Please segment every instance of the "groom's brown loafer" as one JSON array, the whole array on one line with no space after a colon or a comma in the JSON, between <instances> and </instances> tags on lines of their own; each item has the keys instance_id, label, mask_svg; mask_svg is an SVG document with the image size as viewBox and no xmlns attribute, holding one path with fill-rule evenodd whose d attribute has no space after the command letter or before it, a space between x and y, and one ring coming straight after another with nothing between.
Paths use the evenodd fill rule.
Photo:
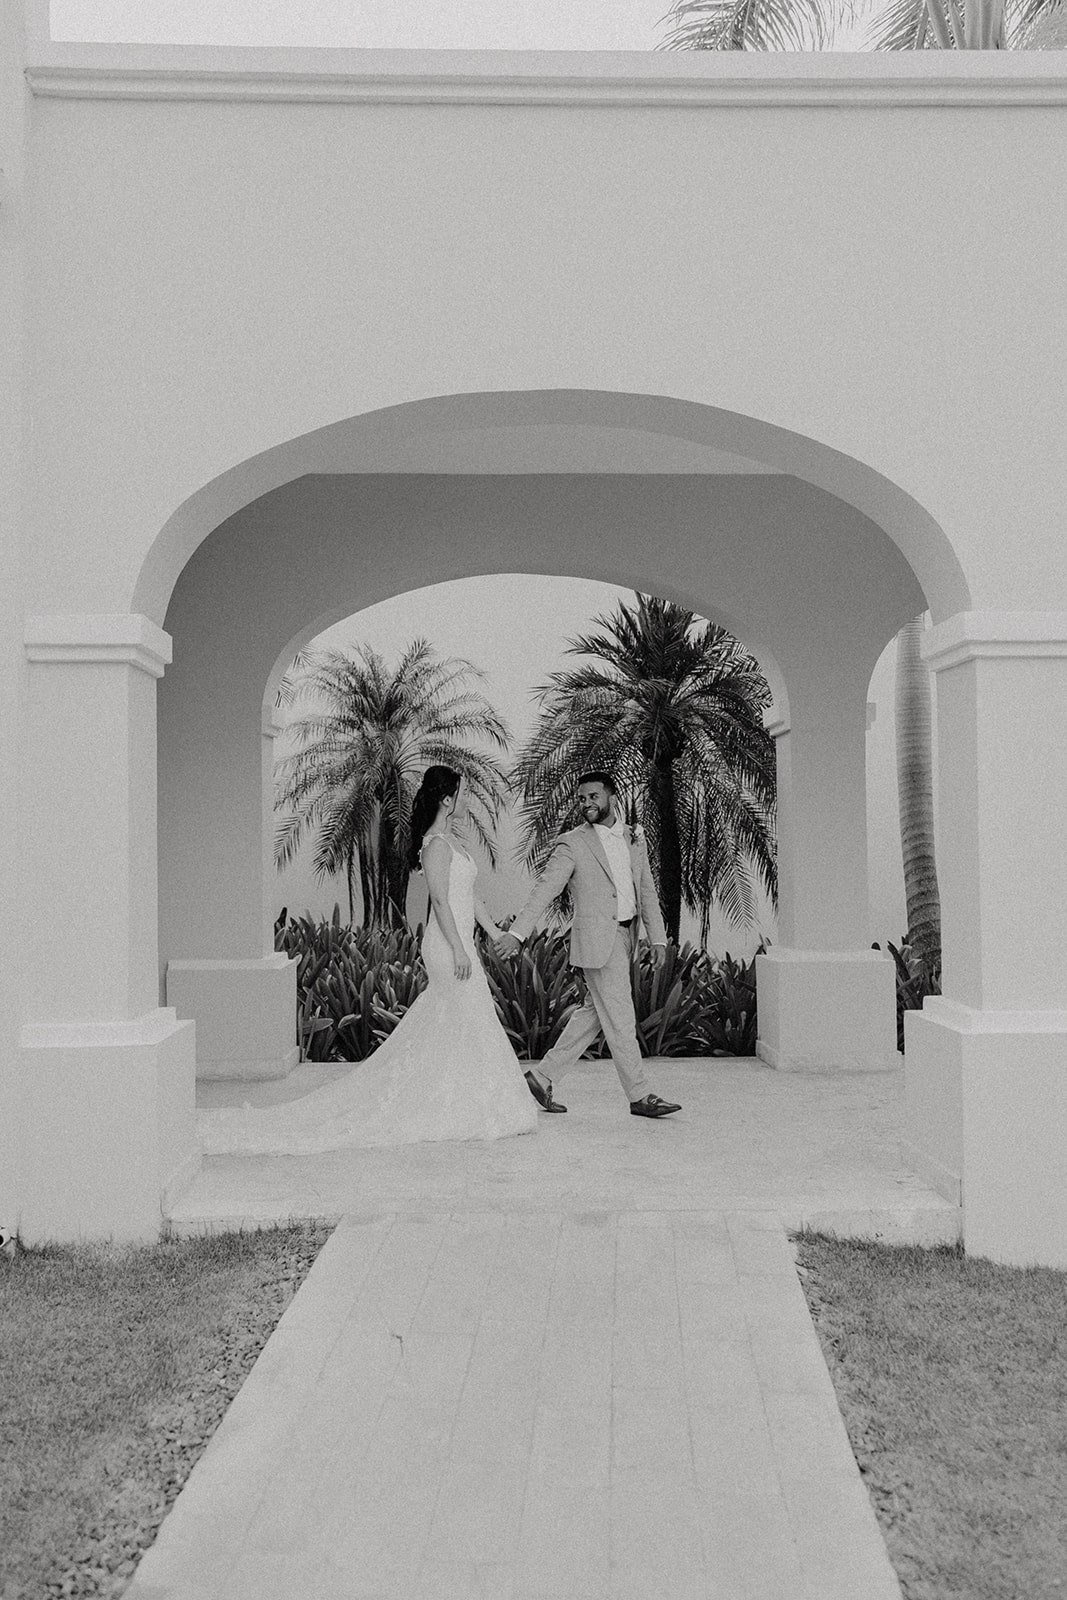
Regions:
<instances>
[{"instance_id":1,"label":"groom's brown loafer","mask_svg":"<svg viewBox=\"0 0 1067 1600\"><path fill-rule=\"evenodd\" d=\"M546 1090L531 1072L525 1070L524 1075L531 1093L541 1108L547 1112L553 1112L562 1113L568 1111L565 1106L553 1100L551 1081Z\"/></svg>"},{"instance_id":2,"label":"groom's brown loafer","mask_svg":"<svg viewBox=\"0 0 1067 1600\"><path fill-rule=\"evenodd\" d=\"M660 1118L680 1110L681 1105L666 1102L656 1095L650 1094L641 1099L630 1103L630 1110L632 1115L654 1118Z\"/></svg>"}]
</instances>

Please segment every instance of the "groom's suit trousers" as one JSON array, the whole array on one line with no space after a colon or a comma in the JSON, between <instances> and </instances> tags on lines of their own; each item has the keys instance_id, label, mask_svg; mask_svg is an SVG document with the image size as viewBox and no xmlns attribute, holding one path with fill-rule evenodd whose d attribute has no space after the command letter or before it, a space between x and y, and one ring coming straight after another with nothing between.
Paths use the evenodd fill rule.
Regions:
<instances>
[{"instance_id":1,"label":"groom's suit trousers","mask_svg":"<svg viewBox=\"0 0 1067 1600\"><path fill-rule=\"evenodd\" d=\"M630 929L620 925L610 959L603 968L582 968L588 991L586 1001L571 1017L556 1044L535 1067L554 1082L576 1062L602 1031L605 1037L623 1089L631 1101L642 1098L651 1091L636 1036L636 1024L631 981L630 961L633 935Z\"/></svg>"}]
</instances>

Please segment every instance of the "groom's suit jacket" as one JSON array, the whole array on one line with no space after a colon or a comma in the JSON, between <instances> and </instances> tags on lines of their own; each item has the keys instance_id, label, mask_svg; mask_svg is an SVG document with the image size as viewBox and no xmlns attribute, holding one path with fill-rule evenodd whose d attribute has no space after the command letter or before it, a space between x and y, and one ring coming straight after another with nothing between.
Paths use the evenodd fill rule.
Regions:
<instances>
[{"instance_id":1,"label":"groom's suit jacket","mask_svg":"<svg viewBox=\"0 0 1067 1600\"><path fill-rule=\"evenodd\" d=\"M608 860L594 825L585 823L561 835L525 906L516 917L509 931L522 940L528 937L537 922L565 886L569 886L573 907L573 919L570 932L570 959L573 966L595 969L608 964L618 931L617 892ZM662 916L643 838L626 828L639 917L652 944L667 943Z\"/></svg>"}]
</instances>

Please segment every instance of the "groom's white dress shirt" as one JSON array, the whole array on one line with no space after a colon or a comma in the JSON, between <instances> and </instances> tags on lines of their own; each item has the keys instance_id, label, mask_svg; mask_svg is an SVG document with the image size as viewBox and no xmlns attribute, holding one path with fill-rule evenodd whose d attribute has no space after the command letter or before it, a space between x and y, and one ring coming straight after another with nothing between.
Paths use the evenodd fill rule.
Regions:
<instances>
[{"instance_id":1,"label":"groom's white dress shirt","mask_svg":"<svg viewBox=\"0 0 1067 1600\"><path fill-rule=\"evenodd\" d=\"M637 902L629 847L621 817L617 817L614 825L594 824L605 853L616 886L617 898L617 914L619 922L627 922L637 914Z\"/></svg>"}]
</instances>

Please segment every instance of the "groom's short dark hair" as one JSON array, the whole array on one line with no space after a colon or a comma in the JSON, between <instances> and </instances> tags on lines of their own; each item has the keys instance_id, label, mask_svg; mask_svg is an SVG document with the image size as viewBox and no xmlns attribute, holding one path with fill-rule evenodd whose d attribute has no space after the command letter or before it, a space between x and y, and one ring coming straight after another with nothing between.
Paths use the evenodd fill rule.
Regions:
<instances>
[{"instance_id":1,"label":"groom's short dark hair","mask_svg":"<svg viewBox=\"0 0 1067 1600\"><path fill-rule=\"evenodd\" d=\"M580 774L577 781L577 786L580 787L584 784L595 783L601 784L612 793L617 793L617 788L614 777L608 772L603 770L593 770Z\"/></svg>"}]
</instances>

